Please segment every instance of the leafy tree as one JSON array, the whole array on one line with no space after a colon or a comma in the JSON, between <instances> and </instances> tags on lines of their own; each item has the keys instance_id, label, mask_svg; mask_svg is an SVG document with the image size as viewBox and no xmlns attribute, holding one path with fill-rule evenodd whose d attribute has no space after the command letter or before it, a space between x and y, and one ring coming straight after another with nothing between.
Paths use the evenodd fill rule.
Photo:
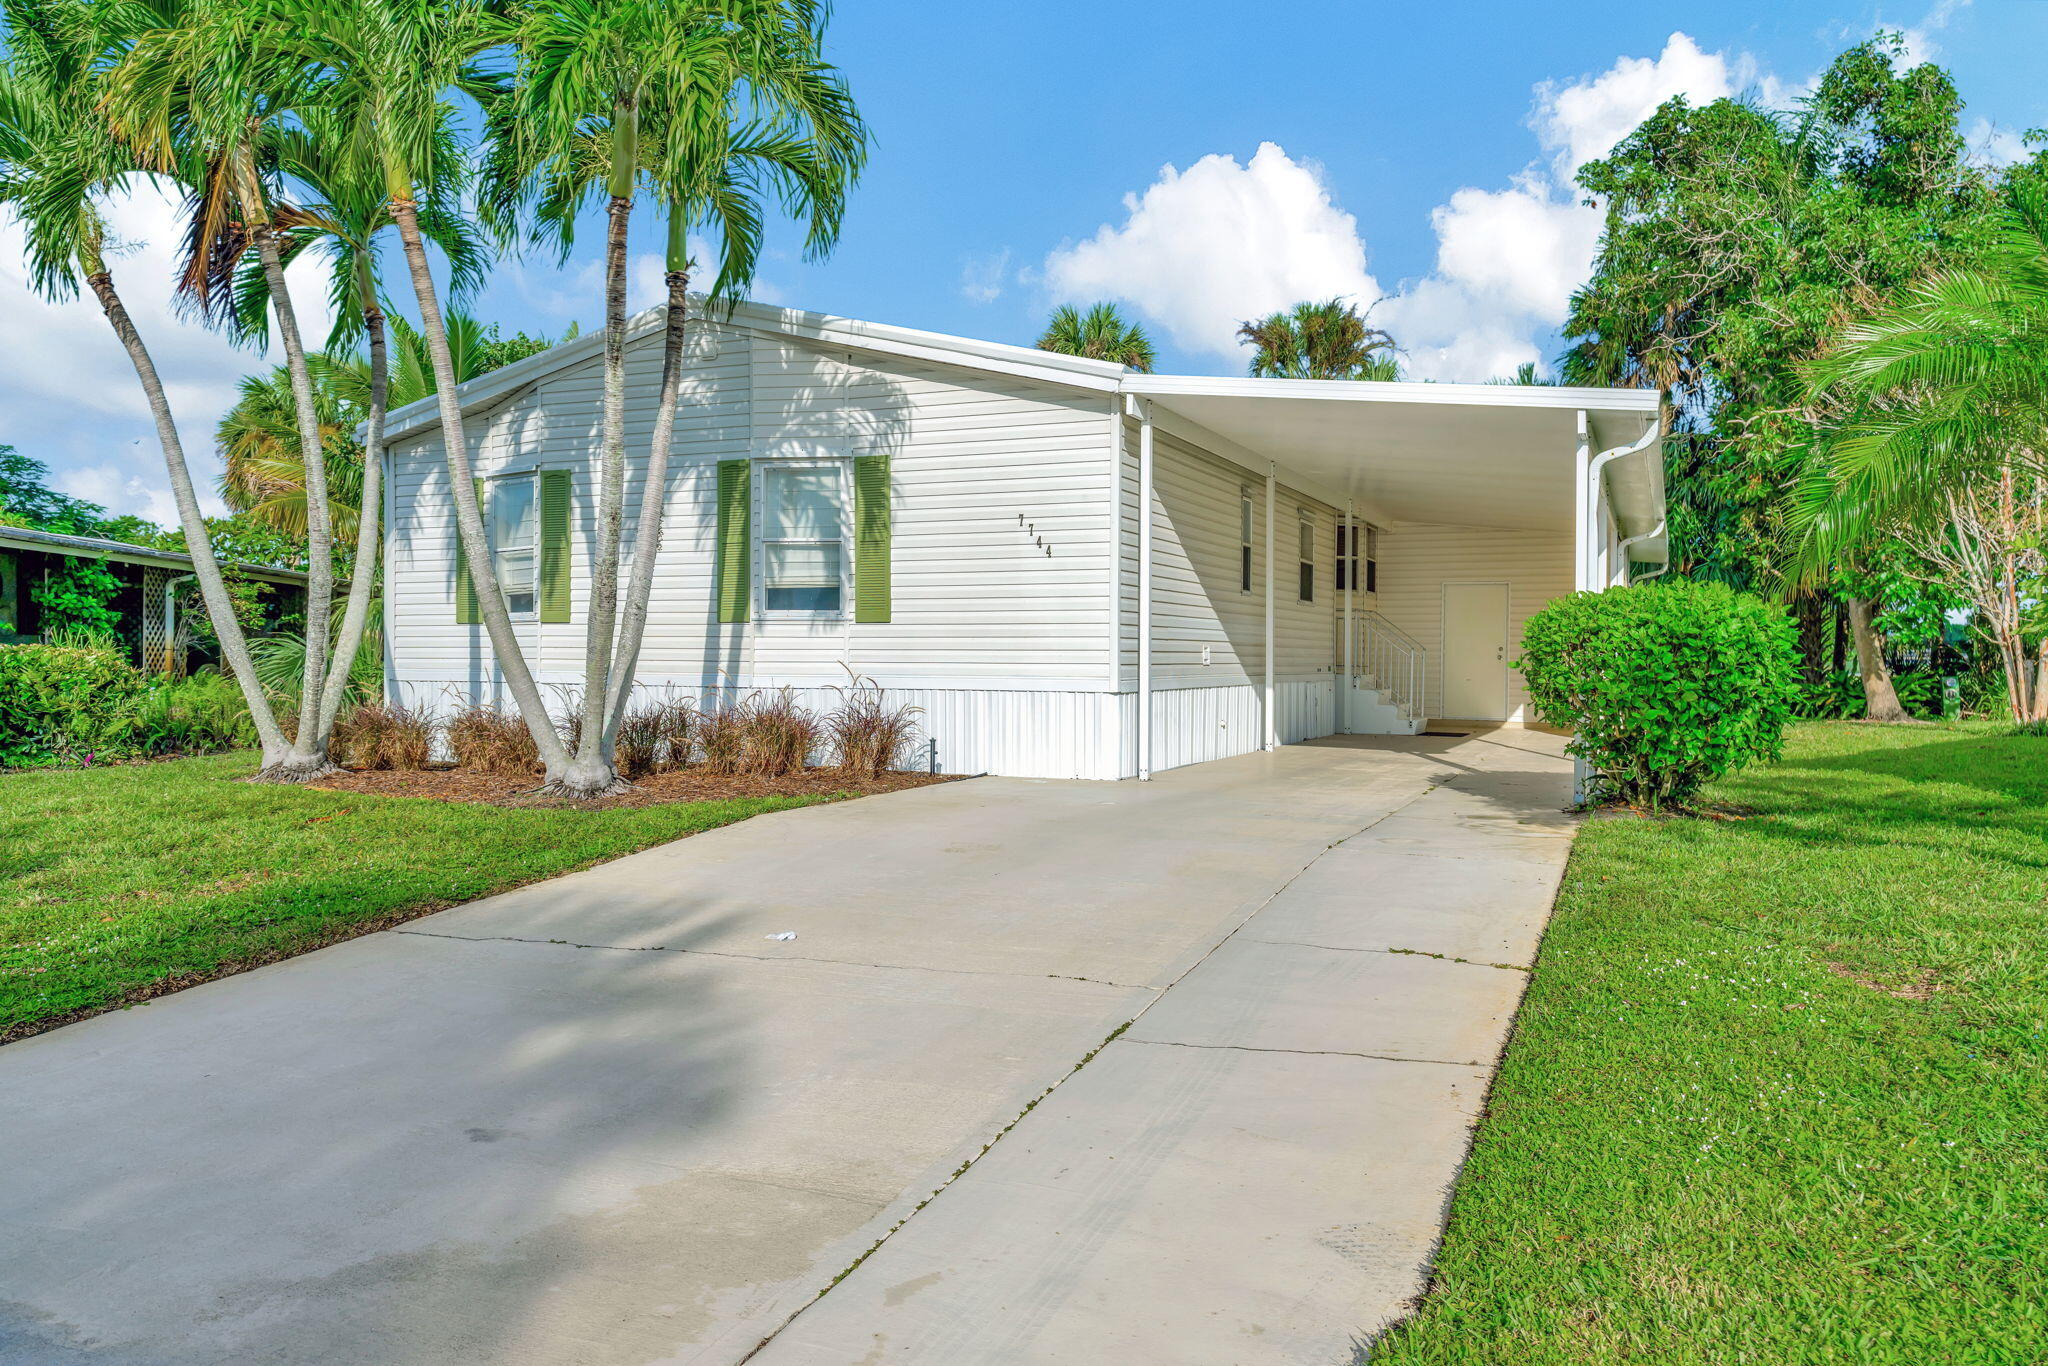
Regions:
<instances>
[{"instance_id":1,"label":"leafy tree","mask_svg":"<svg viewBox=\"0 0 2048 1366\"><path fill-rule=\"evenodd\" d=\"M1963 588L2000 657L2014 718L2048 721L2048 638L2030 668L2028 636L2040 630L2035 609L2048 592L2048 348L2048 167L2039 161L2011 175L2003 197L1999 232L1973 268L1936 270L1892 306L1849 328L1839 344L1808 367L1815 402L1843 410L1848 418L1838 430L1823 433L1798 489L1793 519L1815 560L1886 535L1906 541L1939 575Z\"/></svg>"},{"instance_id":2,"label":"leafy tree","mask_svg":"<svg viewBox=\"0 0 2048 1366\"><path fill-rule=\"evenodd\" d=\"M1140 373L1151 373L1157 360L1154 348L1142 325L1125 319L1114 304L1106 301L1091 305L1085 313L1073 305L1062 305L1055 310L1034 346L1051 352L1113 362Z\"/></svg>"},{"instance_id":3,"label":"leafy tree","mask_svg":"<svg viewBox=\"0 0 2048 1366\"><path fill-rule=\"evenodd\" d=\"M64 534L105 536L105 509L96 504L57 492L49 487L47 465L10 445L0 443L0 521Z\"/></svg>"},{"instance_id":4,"label":"leafy tree","mask_svg":"<svg viewBox=\"0 0 2048 1366\"><path fill-rule=\"evenodd\" d=\"M1397 346L1389 332L1369 326L1357 307L1338 298L1320 302L1301 302L1290 310L1240 324L1238 336L1255 348L1248 372L1255 377L1391 381L1400 378Z\"/></svg>"},{"instance_id":5,"label":"leafy tree","mask_svg":"<svg viewBox=\"0 0 2048 1366\"><path fill-rule=\"evenodd\" d=\"M259 736L265 776L279 776L295 758L258 683L207 532L169 402L146 345L124 305L107 258L109 243L102 205L124 182L144 169L108 120L105 52L98 24L102 11L79 0L0 0L8 35L4 64L0 64L0 202L12 210L25 231L29 283L48 299L70 298L82 282L90 289L131 361L150 408L206 607ZM141 0L121 10L124 20L156 13L152 0Z\"/></svg>"},{"instance_id":6,"label":"leafy tree","mask_svg":"<svg viewBox=\"0 0 2048 1366\"><path fill-rule=\"evenodd\" d=\"M1681 96L1665 104L1605 158L1583 167L1578 182L1606 211L1606 228L1592 277L1573 299L1562 371L1568 383L1640 385L1665 390L1673 553L1681 573L1795 598L1812 579L1793 570L1787 490L1815 436L1838 416L1812 401L1800 370L1853 318L1898 292L1933 263L1972 256L1987 238L1992 194L1985 177L1965 163L1958 124L1962 103L1947 73L1929 64L1901 71L1902 40L1882 34L1838 56L1800 110L1783 114L1730 98L1695 107ZM1903 719L1884 664L1871 604L1848 600L1872 717ZM1877 547L1841 545L1835 569L1852 579Z\"/></svg>"}]
</instances>

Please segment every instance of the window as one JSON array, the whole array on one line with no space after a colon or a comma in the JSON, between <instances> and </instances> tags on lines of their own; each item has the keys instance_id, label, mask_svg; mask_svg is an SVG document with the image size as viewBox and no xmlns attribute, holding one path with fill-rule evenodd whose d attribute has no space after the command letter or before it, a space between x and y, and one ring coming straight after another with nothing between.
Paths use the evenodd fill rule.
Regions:
<instances>
[{"instance_id":1,"label":"window","mask_svg":"<svg viewBox=\"0 0 2048 1366\"><path fill-rule=\"evenodd\" d=\"M508 612L517 617L531 617L536 614L538 516L535 474L497 477L489 482L488 526L494 567Z\"/></svg>"},{"instance_id":2,"label":"window","mask_svg":"<svg viewBox=\"0 0 2048 1366\"><path fill-rule=\"evenodd\" d=\"M1241 592L1252 592L1253 580L1254 501L1250 488L1241 488L1241 565L1240 586Z\"/></svg>"},{"instance_id":3,"label":"window","mask_svg":"<svg viewBox=\"0 0 2048 1366\"><path fill-rule=\"evenodd\" d=\"M1376 553L1377 529L1368 525L1363 531L1365 557L1364 590L1369 593L1377 593L1377 558Z\"/></svg>"},{"instance_id":4,"label":"window","mask_svg":"<svg viewBox=\"0 0 2048 1366\"><path fill-rule=\"evenodd\" d=\"M845 591L845 508L844 471L840 463L810 464L764 462L759 466L761 491L761 558L762 607L765 613L841 615Z\"/></svg>"},{"instance_id":5,"label":"window","mask_svg":"<svg viewBox=\"0 0 2048 1366\"><path fill-rule=\"evenodd\" d=\"M1314 599L1314 528L1311 516L1306 510L1298 510L1299 600L1311 603Z\"/></svg>"},{"instance_id":6,"label":"window","mask_svg":"<svg viewBox=\"0 0 2048 1366\"><path fill-rule=\"evenodd\" d=\"M1354 524L1350 527L1341 524L1337 527L1335 544L1337 557L1336 586L1340 591L1346 588L1361 588L1367 592L1376 592L1376 530L1368 526ZM1363 555L1363 577L1360 576L1361 550Z\"/></svg>"}]
</instances>

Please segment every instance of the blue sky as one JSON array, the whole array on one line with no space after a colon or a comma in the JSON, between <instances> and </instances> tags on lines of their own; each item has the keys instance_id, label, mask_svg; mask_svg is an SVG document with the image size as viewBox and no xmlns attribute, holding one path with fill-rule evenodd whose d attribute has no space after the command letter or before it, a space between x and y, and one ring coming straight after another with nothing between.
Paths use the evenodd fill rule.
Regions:
<instances>
[{"instance_id":1,"label":"blue sky","mask_svg":"<svg viewBox=\"0 0 2048 1366\"><path fill-rule=\"evenodd\" d=\"M1577 206L1568 176L1668 95L1749 92L1788 101L1843 47L1881 26L1908 31L1914 51L1951 68L1969 104L1964 125L1987 158L2013 156L2019 131L2048 124L2048 94L2029 55L2048 48L2048 0L1919 0L1903 8L1793 3L1603 6L1313 4L1255 12L1240 3L955 5L867 0L840 5L830 42L876 135L873 155L831 259L806 264L790 231L775 236L758 293L772 301L923 328L1028 344L1053 302L1117 295L1162 344L1162 369L1236 374L1244 362L1229 339L1235 319L1303 297L1343 293L1368 304L1405 345L1413 374L1473 380L1555 356L1555 323L1592 250L1598 215ZM65 489L123 510L168 517L159 458L130 373L89 305L54 310L22 296L11 228L0 228L0 437L50 462ZM211 478L210 431L239 374L260 362L175 319L157 280L171 240L166 206L136 202L120 222L135 247L122 276L169 377L193 461ZM508 328L552 332L598 320L597 275L587 246L564 267L538 257L505 266L475 308ZM645 222L636 303L655 298L657 226Z\"/></svg>"}]
</instances>

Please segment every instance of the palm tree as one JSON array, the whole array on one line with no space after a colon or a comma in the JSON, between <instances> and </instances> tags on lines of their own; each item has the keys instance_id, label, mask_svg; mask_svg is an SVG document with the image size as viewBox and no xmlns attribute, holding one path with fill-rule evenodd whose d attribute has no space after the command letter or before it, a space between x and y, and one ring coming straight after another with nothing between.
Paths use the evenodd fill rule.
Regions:
<instances>
[{"instance_id":1,"label":"palm tree","mask_svg":"<svg viewBox=\"0 0 2048 1366\"><path fill-rule=\"evenodd\" d=\"M2014 719L2048 719L2048 640L2031 672L2024 638L2030 601L2042 592L2048 503L2048 188L2029 175L2014 175L2005 186L1999 230L1976 267L1934 272L1894 306L1847 330L1838 345L1807 368L1812 402L1843 413L1843 421L1813 450L1795 492L1792 523L1803 538L1798 569L1812 578L1843 554L1886 535L1899 536L1966 588L2002 656ZM1869 622L1858 620L1859 647Z\"/></svg>"},{"instance_id":2,"label":"palm tree","mask_svg":"<svg viewBox=\"0 0 2048 1366\"><path fill-rule=\"evenodd\" d=\"M432 367L422 336L401 314L378 320L379 332L385 336L382 405L376 399L379 372L378 349L373 344L368 361L355 354L312 353L308 358L327 456L331 513L338 538L353 539L359 535L358 514L367 500L375 517L378 471L353 433L367 424L380 424L383 413L434 395ZM224 501L259 524L302 539L305 531L304 473L287 370L282 364L239 380L239 399L216 428L216 442L224 467L218 486ZM450 312L447 320L455 371L461 383L556 344L547 338L498 339L495 329L464 313ZM374 527L366 549L359 543L356 555L375 554Z\"/></svg>"},{"instance_id":3,"label":"palm tree","mask_svg":"<svg viewBox=\"0 0 2048 1366\"><path fill-rule=\"evenodd\" d=\"M171 409L153 360L121 298L107 260L109 241L102 205L128 181L144 173L131 150L117 137L104 111L106 89L92 10L79 0L0 0L8 34L5 62L0 67L0 202L8 205L26 229L30 283L46 299L74 297L81 279L93 293L136 371L154 421L202 599L257 730L262 758L259 778L287 778L295 757L264 694L213 550ZM157 14L169 19L173 0ZM129 13L151 14L144 4Z\"/></svg>"},{"instance_id":4,"label":"palm tree","mask_svg":"<svg viewBox=\"0 0 2048 1366\"><path fill-rule=\"evenodd\" d=\"M465 175L453 130L461 99L494 100L504 84L497 70L517 31L496 0L358 0L343 6L308 0L269 0L277 27L271 40L278 54L321 73L310 100L350 131L345 147L376 183L400 240L430 362L459 541L494 657L551 780L564 775L571 760L518 643L498 581L479 507L457 391L458 378L448 325L428 256L426 226L436 214L459 215Z\"/></svg>"},{"instance_id":5,"label":"palm tree","mask_svg":"<svg viewBox=\"0 0 2048 1366\"><path fill-rule=\"evenodd\" d=\"M345 109L338 111L308 97L292 125L273 131L270 150L277 174L309 196L304 203L277 202L273 211L286 263L309 250L327 256L334 324L325 344L329 355L308 357L323 431L331 411L345 409L349 433L339 445L328 442L329 501L336 534L353 540L354 570L320 707L320 733L330 730L351 676L340 662L358 658L368 628L379 534L384 418L392 402L387 315L380 271L380 236L394 226L375 163L363 155ZM273 306L269 272L238 223L208 232L202 197L196 197L180 294L239 340L263 342ZM286 444L260 445L277 412L273 398L290 369L282 366L275 378L244 380L244 398L223 425L223 451L229 461L224 491L232 492L244 472L279 484L275 493L254 504L302 535L307 525L306 471L295 434ZM448 262L451 293L469 293L481 285L486 267L482 245L461 215L432 211L422 215L422 229ZM448 129L437 162L446 171L461 164ZM360 341L367 344L367 369L337 356ZM396 406L432 392L429 384L398 392ZM230 445L227 428L244 416L256 420ZM367 440L358 446L351 431L360 422ZM423 354L416 372L426 374Z\"/></svg>"},{"instance_id":6,"label":"palm tree","mask_svg":"<svg viewBox=\"0 0 2048 1366\"><path fill-rule=\"evenodd\" d=\"M1255 347L1248 372L1254 377L1357 380L1392 380L1398 378L1397 344L1388 332L1369 326L1355 306L1336 298L1321 302L1301 302L1291 309L1240 325L1238 336Z\"/></svg>"},{"instance_id":7,"label":"palm tree","mask_svg":"<svg viewBox=\"0 0 2048 1366\"><path fill-rule=\"evenodd\" d=\"M1055 310L1034 346L1051 352L1113 362L1140 373L1151 373L1157 360L1154 348L1141 324L1125 320L1114 304L1106 301L1091 305L1084 314L1075 305L1062 305Z\"/></svg>"},{"instance_id":8,"label":"palm tree","mask_svg":"<svg viewBox=\"0 0 2048 1366\"><path fill-rule=\"evenodd\" d=\"M842 79L818 57L816 28L769 29L770 42L750 44L722 62L699 61L699 78L655 87L644 119L643 170L666 216L666 306L661 385L640 501L634 556L624 597L601 755L610 756L630 699L648 616L664 518L667 472L681 387L690 265L689 232L701 225L718 243L719 267L705 301L709 308L744 294L756 273L770 195L788 217L805 225L805 257L821 258L835 246L849 191L865 160L867 132Z\"/></svg>"},{"instance_id":9,"label":"palm tree","mask_svg":"<svg viewBox=\"0 0 2048 1366\"><path fill-rule=\"evenodd\" d=\"M322 721L330 637L333 561L325 457L307 352L286 282L279 226L273 211L276 143L314 97L313 75L287 46L273 42L278 16L272 0L191 0L173 15L156 14L122 35L104 99L114 125L149 167L193 182L196 250L201 258L213 253L216 238L246 239L259 259L287 368L305 468L308 575L305 632L307 648L293 752L280 776L306 780L333 770L326 753L330 719ZM345 672L349 661L342 657L333 666Z\"/></svg>"},{"instance_id":10,"label":"palm tree","mask_svg":"<svg viewBox=\"0 0 2048 1366\"><path fill-rule=\"evenodd\" d=\"M843 179L858 164L866 138L839 79L817 56L824 14L812 0L722 0L718 3L666 3L662 0L538 0L521 14L519 76L511 94L494 107L489 201L501 226L516 224L517 210L531 203L533 235L552 237L566 255L583 207L602 197L607 210L604 281L605 337L597 492L578 750L568 771L549 786L571 796L600 796L623 785L611 758L614 695L622 702L631 687L630 668L614 687L621 636L619 565L625 495L626 247L636 191L647 181L669 206L670 325L656 438L661 458L644 489L642 526L657 528L680 371L688 227L701 214L721 222L728 250L719 283L729 290L735 263L751 268L761 223L753 191L764 173L812 208L812 247L836 230ZM646 608L634 612L626 652L636 656ZM646 587L651 592L653 537L643 543ZM755 143L752 154L734 155L735 143Z\"/></svg>"}]
</instances>

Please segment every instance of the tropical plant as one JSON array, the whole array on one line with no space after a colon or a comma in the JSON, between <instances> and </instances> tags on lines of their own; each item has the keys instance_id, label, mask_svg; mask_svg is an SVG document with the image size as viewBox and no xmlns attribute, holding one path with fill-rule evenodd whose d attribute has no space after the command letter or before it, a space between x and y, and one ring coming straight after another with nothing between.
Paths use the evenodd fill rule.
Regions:
<instances>
[{"instance_id":1,"label":"tropical plant","mask_svg":"<svg viewBox=\"0 0 2048 1366\"><path fill-rule=\"evenodd\" d=\"M1327 301L1298 303L1291 309L1241 324L1237 336L1255 348L1248 370L1253 377L1330 380L1395 380L1399 378L1398 347L1389 332L1370 326L1355 305L1335 297Z\"/></svg>"},{"instance_id":2,"label":"tropical plant","mask_svg":"<svg viewBox=\"0 0 2048 1366\"><path fill-rule=\"evenodd\" d=\"M622 784L612 758L618 727L626 715L651 595L685 341L689 229L700 224L717 231L723 250L711 298L730 298L752 281L770 194L807 226L807 251L820 254L835 242L847 188L864 159L866 134L842 81L820 54L824 12L813 0L749 0L672 4L649 0L540 0L520 13L518 77L510 93L493 105L487 203L507 231L526 213L531 236L553 239L566 254L582 209L601 198L606 205L604 387L595 480L597 500L577 750L565 769L549 758L550 787L569 796L600 796ZM661 389L641 492L635 555L623 603L618 580L626 488L625 422L626 260L635 195L644 185L666 211L668 296Z\"/></svg>"},{"instance_id":3,"label":"tropical plant","mask_svg":"<svg viewBox=\"0 0 2048 1366\"><path fill-rule=\"evenodd\" d=\"M1756 596L1737 593L1723 584L1680 580L1580 593L1556 600L1527 621L1518 667L1541 719L1574 732L1568 749L1594 769L1599 796L1657 806L1688 801L1707 782L1752 761L1780 756L1783 729L1802 697L1792 627L1783 613Z\"/></svg>"},{"instance_id":4,"label":"tropical plant","mask_svg":"<svg viewBox=\"0 0 2048 1366\"><path fill-rule=\"evenodd\" d=\"M1602 159L1583 166L1578 183L1605 211L1606 227L1592 276L1572 301L1562 373L1567 383L1650 387L1664 391L1674 564L1679 572L1785 598L1808 620L1806 659L1810 679L1824 673L1817 592L1841 600L1851 621L1874 623L1883 605L1864 596L1890 554L1881 540L1840 546L1826 579L1800 572L1788 495L1817 436L1841 416L1813 399L1801 369L1876 302L1896 295L1932 264L1968 259L1989 235L1993 200L1986 177L1965 160L1958 93L1946 73L1929 64L1906 69L1899 37L1882 34L1837 56L1800 109L1780 113L1737 98L1695 106L1682 97L1667 102ZM1904 719L1875 629L1857 629L1855 640L1871 718Z\"/></svg>"},{"instance_id":5,"label":"tropical plant","mask_svg":"<svg viewBox=\"0 0 2048 1366\"><path fill-rule=\"evenodd\" d=\"M1901 302L1848 329L1840 343L1807 367L1814 401L1846 413L1842 427L1821 434L1797 492L1794 516L1810 565L1824 565L1844 550L1882 536L1896 536L1916 551L1931 573L1963 589L1999 654L2014 719L2048 721L2048 635L2033 660L2026 637L2041 630L2036 610L2048 589L2048 272L2048 180L2037 170L2012 176L2004 190L1998 233L1972 269L1939 269L1909 291Z\"/></svg>"},{"instance_id":6,"label":"tropical plant","mask_svg":"<svg viewBox=\"0 0 2048 1366\"><path fill-rule=\"evenodd\" d=\"M354 434L371 416L433 396L432 367L420 334L402 315L386 315L378 322L386 338L386 390L381 408L374 401L376 364L353 354L316 353L308 357L327 450L330 503L338 540L356 538L365 477L365 446ZM240 380L240 397L217 427L216 438L224 466L219 488L225 501L254 522L303 540L305 525L304 474L286 368L281 365ZM501 338L497 325L486 325L464 313L451 311L446 319L455 371L460 383L549 348L555 341L519 333Z\"/></svg>"},{"instance_id":7,"label":"tropical plant","mask_svg":"<svg viewBox=\"0 0 2048 1366\"><path fill-rule=\"evenodd\" d=\"M1084 312L1072 304L1058 306L1034 346L1051 352L1112 362L1141 373L1151 373L1156 362L1156 352L1142 325L1125 319L1114 304L1106 301L1093 304Z\"/></svg>"},{"instance_id":8,"label":"tropical plant","mask_svg":"<svg viewBox=\"0 0 2048 1366\"><path fill-rule=\"evenodd\" d=\"M0 645L0 767L21 767L52 763L64 756L89 754L105 716L142 690L143 679L111 643L61 644Z\"/></svg>"},{"instance_id":9,"label":"tropical plant","mask_svg":"<svg viewBox=\"0 0 2048 1366\"><path fill-rule=\"evenodd\" d=\"M103 105L120 135L151 171L176 176L190 185L190 258L197 263L254 249L285 361L304 468L307 564L306 659L293 752L274 776L305 781L330 769L325 747L333 711L323 706L332 623L333 535L319 407L295 305L286 284L277 192L279 156L317 102L319 73L278 37L281 17L276 0L188 0L131 20L119 6ZM345 673L346 656L333 665Z\"/></svg>"},{"instance_id":10,"label":"tropical plant","mask_svg":"<svg viewBox=\"0 0 2048 1366\"><path fill-rule=\"evenodd\" d=\"M0 0L8 34L4 65L0 65L0 202L12 210L25 231L29 283L43 297L59 301L76 295L81 280L91 290L135 369L155 424L174 498L202 596L259 737L263 777L285 777L299 765L252 673L245 636L235 620L165 390L151 356L120 295L108 262L109 236L101 205L142 169L134 152L117 136L108 116L100 10L79 0ZM140 0L122 10L123 16L169 15L174 0Z\"/></svg>"}]
</instances>

